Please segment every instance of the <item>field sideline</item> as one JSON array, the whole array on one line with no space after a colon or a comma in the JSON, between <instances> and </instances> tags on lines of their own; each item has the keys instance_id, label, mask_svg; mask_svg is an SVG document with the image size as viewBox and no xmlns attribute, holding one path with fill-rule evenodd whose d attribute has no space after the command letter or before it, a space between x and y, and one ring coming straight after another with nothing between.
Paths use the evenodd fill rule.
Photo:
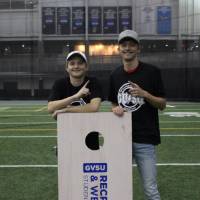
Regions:
<instances>
[{"instance_id":1,"label":"field sideline","mask_svg":"<svg viewBox=\"0 0 200 200\"><path fill-rule=\"evenodd\" d=\"M47 112L46 101L0 101L0 200L58 200L57 179L57 160L53 147L57 144L56 127L56 123ZM158 182L162 200L199 200L200 198L200 140L200 103L180 102L169 102L165 111L159 113L160 119L161 136L162 144L157 147L158 159ZM144 200L136 165L133 164L133 186L134 200ZM101 107L101 111L108 111L110 108L110 104L105 102Z\"/></svg>"}]
</instances>

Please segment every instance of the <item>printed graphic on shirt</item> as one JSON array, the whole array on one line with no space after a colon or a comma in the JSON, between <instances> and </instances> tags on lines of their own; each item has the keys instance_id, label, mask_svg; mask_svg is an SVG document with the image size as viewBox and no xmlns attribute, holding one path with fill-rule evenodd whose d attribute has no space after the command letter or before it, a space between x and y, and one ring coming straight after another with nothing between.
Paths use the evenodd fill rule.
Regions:
<instances>
[{"instance_id":1,"label":"printed graphic on shirt","mask_svg":"<svg viewBox=\"0 0 200 200\"><path fill-rule=\"evenodd\" d=\"M80 99L72 102L71 105L76 106L82 106L86 104L86 103L81 97Z\"/></svg>"},{"instance_id":2,"label":"printed graphic on shirt","mask_svg":"<svg viewBox=\"0 0 200 200\"><path fill-rule=\"evenodd\" d=\"M129 112L133 112L139 109L145 102L144 103L144 98L140 97L136 97L132 96L129 92L129 89L132 87L130 83L127 83L123 84L120 88L118 92L118 104L122 107L127 111Z\"/></svg>"}]
</instances>

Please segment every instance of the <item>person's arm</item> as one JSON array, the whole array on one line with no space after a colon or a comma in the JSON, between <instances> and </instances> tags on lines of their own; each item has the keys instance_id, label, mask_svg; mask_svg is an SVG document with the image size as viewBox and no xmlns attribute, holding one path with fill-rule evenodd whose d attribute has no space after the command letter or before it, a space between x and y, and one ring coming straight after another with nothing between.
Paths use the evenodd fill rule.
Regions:
<instances>
[{"instance_id":1,"label":"person's arm","mask_svg":"<svg viewBox=\"0 0 200 200\"><path fill-rule=\"evenodd\" d=\"M64 112L72 113L73 111L73 113L86 112L96 112L98 111L100 107L101 99L99 98L95 98L91 100L90 103L84 105L78 106L70 106L66 108L63 109Z\"/></svg>"},{"instance_id":2,"label":"person's arm","mask_svg":"<svg viewBox=\"0 0 200 200\"><path fill-rule=\"evenodd\" d=\"M71 96L60 100L50 101L48 104L48 109L49 113L52 113L56 111L57 110L63 109L70 105L72 102L77 100L81 98L90 94L90 92L88 88L87 87L87 86L89 82L88 80L84 85L78 92L78 93L75 94Z\"/></svg>"},{"instance_id":3,"label":"person's arm","mask_svg":"<svg viewBox=\"0 0 200 200\"><path fill-rule=\"evenodd\" d=\"M160 109L158 110L164 110L166 107L166 99L161 97L158 97L154 96L146 91L145 90L145 95L144 97L148 103L149 102L153 107Z\"/></svg>"},{"instance_id":4,"label":"person's arm","mask_svg":"<svg viewBox=\"0 0 200 200\"><path fill-rule=\"evenodd\" d=\"M58 114L61 113L82 113L93 112L97 112L99 110L101 103L101 98L95 98L91 99L90 103L80 106L70 106L66 108L64 108L60 110L56 110L53 114L52 116L56 119Z\"/></svg>"},{"instance_id":5,"label":"person's arm","mask_svg":"<svg viewBox=\"0 0 200 200\"><path fill-rule=\"evenodd\" d=\"M76 97L76 93L75 95L59 100L52 101L48 102L48 112L51 113L56 112L54 111L59 110L67 107L68 106L74 101L78 100L77 95Z\"/></svg>"},{"instance_id":6,"label":"person's arm","mask_svg":"<svg viewBox=\"0 0 200 200\"><path fill-rule=\"evenodd\" d=\"M130 92L132 96L137 96L142 97L154 107L160 109L160 110L164 110L166 106L166 99L162 97L158 97L151 94L145 90L144 90L138 85L137 84L130 81L130 83L132 86L132 88L128 91Z\"/></svg>"}]
</instances>

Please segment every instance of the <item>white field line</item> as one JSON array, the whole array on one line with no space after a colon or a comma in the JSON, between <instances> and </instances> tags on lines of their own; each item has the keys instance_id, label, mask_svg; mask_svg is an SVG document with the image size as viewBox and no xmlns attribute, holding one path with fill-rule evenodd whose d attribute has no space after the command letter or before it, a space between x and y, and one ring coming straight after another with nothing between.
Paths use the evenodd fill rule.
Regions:
<instances>
[{"instance_id":1,"label":"white field line","mask_svg":"<svg viewBox=\"0 0 200 200\"><path fill-rule=\"evenodd\" d=\"M55 124L58 122L54 121L55 122L50 121L52 122L4 122L0 123L0 125L35 125L39 124L37 125L48 124ZM200 123L200 121L160 121L160 123Z\"/></svg>"},{"instance_id":2,"label":"white field line","mask_svg":"<svg viewBox=\"0 0 200 200\"><path fill-rule=\"evenodd\" d=\"M10 109L5 112L8 113L13 113L11 112L15 113L15 112L19 113L26 112L30 112L31 113L36 111L34 109L30 110L32 109L26 109L22 108L20 109Z\"/></svg>"},{"instance_id":3,"label":"white field line","mask_svg":"<svg viewBox=\"0 0 200 200\"><path fill-rule=\"evenodd\" d=\"M0 107L0 111L4 111L5 110L10 109L10 107Z\"/></svg>"},{"instance_id":4,"label":"white field line","mask_svg":"<svg viewBox=\"0 0 200 200\"><path fill-rule=\"evenodd\" d=\"M16 135L11 135L1 136L0 134L0 138L57 138L56 134L55 136L49 135L37 135L39 136L31 135L26 135L22 136L18 135L14 136ZM161 137L200 137L200 134L161 134Z\"/></svg>"},{"instance_id":5,"label":"white field line","mask_svg":"<svg viewBox=\"0 0 200 200\"><path fill-rule=\"evenodd\" d=\"M160 166L200 166L200 163L158 163L155 165ZM138 165L134 164L132 166L136 167Z\"/></svg>"},{"instance_id":6,"label":"white field line","mask_svg":"<svg viewBox=\"0 0 200 200\"><path fill-rule=\"evenodd\" d=\"M40 112L47 109L47 106L45 106L39 109L36 109L35 112Z\"/></svg>"},{"instance_id":7,"label":"white field line","mask_svg":"<svg viewBox=\"0 0 200 200\"><path fill-rule=\"evenodd\" d=\"M155 165L160 166L200 166L200 163L158 163Z\"/></svg>"},{"instance_id":8,"label":"white field line","mask_svg":"<svg viewBox=\"0 0 200 200\"><path fill-rule=\"evenodd\" d=\"M0 165L0 168L56 168L59 166L57 165ZM200 166L200 163L158 163L155 165L160 166ZM135 164L131 165L134 167L137 167L137 165Z\"/></svg>"},{"instance_id":9,"label":"white field line","mask_svg":"<svg viewBox=\"0 0 200 200\"><path fill-rule=\"evenodd\" d=\"M166 107L172 108L177 107L175 105L171 105L167 104Z\"/></svg>"},{"instance_id":10,"label":"white field line","mask_svg":"<svg viewBox=\"0 0 200 200\"><path fill-rule=\"evenodd\" d=\"M173 134L162 134L161 137L200 137L200 134L179 134L181 135Z\"/></svg>"},{"instance_id":11,"label":"white field line","mask_svg":"<svg viewBox=\"0 0 200 200\"><path fill-rule=\"evenodd\" d=\"M168 108L163 112L174 111L197 111L198 110L199 112L200 108ZM160 113L162 115L165 113Z\"/></svg>"},{"instance_id":12,"label":"white field line","mask_svg":"<svg viewBox=\"0 0 200 200\"><path fill-rule=\"evenodd\" d=\"M200 120L196 120L198 121L160 121L160 123L200 123Z\"/></svg>"},{"instance_id":13,"label":"white field line","mask_svg":"<svg viewBox=\"0 0 200 200\"><path fill-rule=\"evenodd\" d=\"M0 128L0 132L4 132L15 131L13 132L20 131L32 131L30 132L34 131L36 132L37 131L55 131L58 129L54 128ZM169 130L173 131L171 130L178 131L187 131L196 130L200 130L200 127L195 128L195 127L193 128L160 128L160 130L166 131L168 130L171 131Z\"/></svg>"},{"instance_id":14,"label":"white field line","mask_svg":"<svg viewBox=\"0 0 200 200\"><path fill-rule=\"evenodd\" d=\"M50 124L56 124L56 120L55 122L6 122L0 123L0 125L35 125Z\"/></svg>"},{"instance_id":15,"label":"white field line","mask_svg":"<svg viewBox=\"0 0 200 200\"><path fill-rule=\"evenodd\" d=\"M0 165L0 168L57 168L57 165Z\"/></svg>"},{"instance_id":16,"label":"white field line","mask_svg":"<svg viewBox=\"0 0 200 200\"><path fill-rule=\"evenodd\" d=\"M183 128L177 127L179 128L171 127L166 128L162 127L164 128L160 128L160 130L175 130L173 131L178 130L176 131L180 130L184 131L185 129L185 131L194 130L200 130L200 127L189 128L185 127L187 128Z\"/></svg>"},{"instance_id":17,"label":"white field line","mask_svg":"<svg viewBox=\"0 0 200 200\"><path fill-rule=\"evenodd\" d=\"M17 109L40 109L40 108L45 106L47 105L43 105L39 106L41 105L35 106L26 106L12 105L8 105L6 106L1 106L1 108L5 108L9 107L11 110L14 106L15 111Z\"/></svg>"},{"instance_id":18,"label":"white field line","mask_svg":"<svg viewBox=\"0 0 200 200\"><path fill-rule=\"evenodd\" d=\"M25 132L32 131L30 132L34 131L34 132L38 131L42 132L43 131L57 131L57 129L55 128L40 128L42 129L34 128L2 128L4 129L0 128L0 132L5 132L14 131L14 132L18 131L22 132L23 131ZM159 129L164 131L168 130L185 131L197 130L200 130L200 126L199 128L161 128Z\"/></svg>"},{"instance_id":19,"label":"white field line","mask_svg":"<svg viewBox=\"0 0 200 200\"><path fill-rule=\"evenodd\" d=\"M20 115L0 115L0 117L4 117L2 118L7 117L45 117L43 116L47 117L45 116L51 116L49 114L37 115L33 114L35 115L32 115L28 114L30 115L24 114Z\"/></svg>"},{"instance_id":20,"label":"white field line","mask_svg":"<svg viewBox=\"0 0 200 200\"><path fill-rule=\"evenodd\" d=\"M44 132L49 131L54 131L58 130L55 128L51 129L53 128L49 129L51 128L36 129L28 128L23 129L19 128L21 129L17 128L3 128L5 129L0 129L0 132L4 132L15 131L13 132L20 131L20 132L25 131L25 132L32 131L30 132L34 131L34 132L38 131L42 132L40 131L46 131Z\"/></svg>"},{"instance_id":21,"label":"white field line","mask_svg":"<svg viewBox=\"0 0 200 200\"><path fill-rule=\"evenodd\" d=\"M46 135L48 136L0 136L0 138L57 138L57 136L50 136Z\"/></svg>"},{"instance_id":22,"label":"white field line","mask_svg":"<svg viewBox=\"0 0 200 200\"><path fill-rule=\"evenodd\" d=\"M0 134L0 138L57 138L56 134L55 136L49 135L43 135L33 136L34 135L26 136L27 135L22 136L18 135L14 136L16 135L2 136ZM187 134L184 135L184 134L179 135L175 134L162 134L161 137L200 137L200 134L192 135L194 134L188 135L190 134L185 135Z\"/></svg>"}]
</instances>

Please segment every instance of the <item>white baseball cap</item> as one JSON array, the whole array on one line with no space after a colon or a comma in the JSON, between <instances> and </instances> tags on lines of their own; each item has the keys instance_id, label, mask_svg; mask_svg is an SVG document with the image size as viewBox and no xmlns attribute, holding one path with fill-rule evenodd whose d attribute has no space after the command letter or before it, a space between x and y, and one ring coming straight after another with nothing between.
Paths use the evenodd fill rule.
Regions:
<instances>
[{"instance_id":1,"label":"white baseball cap","mask_svg":"<svg viewBox=\"0 0 200 200\"><path fill-rule=\"evenodd\" d=\"M119 35L118 39L118 43L120 43L120 41L126 38L130 38L134 40L138 43L139 43L139 40L138 35L135 31L131 30L124 30L126 31L122 31Z\"/></svg>"},{"instance_id":2,"label":"white baseball cap","mask_svg":"<svg viewBox=\"0 0 200 200\"><path fill-rule=\"evenodd\" d=\"M80 56L87 64L87 59L85 55L85 54L79 51L73 51L69 53L66 58L66 62L67 61L73 56L76 55Z\"/></svg>"}]
</instances>

